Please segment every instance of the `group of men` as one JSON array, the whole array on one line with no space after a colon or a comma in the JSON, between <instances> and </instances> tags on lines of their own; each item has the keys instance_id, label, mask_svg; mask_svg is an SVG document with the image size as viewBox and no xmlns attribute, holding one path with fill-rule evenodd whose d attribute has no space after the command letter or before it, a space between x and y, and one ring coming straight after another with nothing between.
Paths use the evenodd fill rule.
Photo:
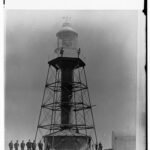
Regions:
<instances>
[{"instance_id":1,"label":"group of men","mask_svg":"<svg viewBox=\"0 0 150 150\"><path fill-rule=\"evenodd\" d=\"M25 150L25 145L27 148L27 150L36 150L36 144L35 139L32 143L30 140L29 138L29 141L25 144L23 140L20 145L21 150ZM16 143L13 144L12 140L9 144L9 149L12 150L13 150L13 148L16 150L18 150L19 146L18 140L17 139ZM39 150L43 150L43 143L40 141L39 140L38 146Z\"/></svg>"},{"instance_id":2,"label":"group of men","mask_svg":"<svg viewBox=\"0 0 150 150\"><path fill-rule=\"evenodd\" d=\"M32 143L30 140L29 138L29 141L25 144L23 140L20 145L21 150L25 150L25 145L27 148L27 150L36 150L36 144L35 139ZM13 148L16 150L18 150L19 144L17 139L16 143L13 144L12 140L9 144L9 149L12 150L13 150ZM95 144L95 150L102 150L103 147L101 143L97 144ZM40 141L39 140L38 146L39 150L43 150L43 143ZM50 147L49 142L46 149L50 150L49 149ZM92 147L94 146L93 144Z\"/></svg>"}]
</instances>

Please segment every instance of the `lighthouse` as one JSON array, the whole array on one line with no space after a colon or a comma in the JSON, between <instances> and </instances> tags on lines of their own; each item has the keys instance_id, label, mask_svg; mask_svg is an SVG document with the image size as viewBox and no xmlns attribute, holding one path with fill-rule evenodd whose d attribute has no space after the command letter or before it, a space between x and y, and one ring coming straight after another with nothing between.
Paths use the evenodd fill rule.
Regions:
<instances>
[{"instance_id":1,"label":"lighthouse","mask_svg":"<svg viewBox=\"0 0 150 150\"><path fill-rule=\"evenodd\" d=\"M45 150L49 150L53 149L60 150L75 150L84 149L88 150L92 149L92 145L97 143L97 137L94 120L91 101L88 87L86 74L85 69L86 64L80 57L81 50L78 45L78 35L77 31L72 28L71 24L67 21L65 21L62 26L60 30L56 34L57 42L57 46L55 50L54 50L58 57L48 61L48 70L44 89L41 107L38 122L37 128L35 136L35 140L38 139L43 139L45 144Z\"/></svg>"}]
</instances>

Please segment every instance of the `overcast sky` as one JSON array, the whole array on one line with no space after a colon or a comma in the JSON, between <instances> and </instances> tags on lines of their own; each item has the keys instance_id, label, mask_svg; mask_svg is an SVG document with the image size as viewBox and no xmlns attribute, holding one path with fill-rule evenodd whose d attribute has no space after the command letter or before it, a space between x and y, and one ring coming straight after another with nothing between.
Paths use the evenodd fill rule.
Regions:
<instances>
[{"instance_id":1,"label":"overcast sky","mask_svg":"<svg viewBox=\"0 0 150 150\"><path fill-rule=\"evenodd\" d=\"M56 33L61 27L63 21L61 17L68 16L72 17L71 18L72 27L79 33L79 46L81 49L82 57L86 64L86 71L92 104L97 105L94 108L94 115L98 137L104 146L105 149L111 147L111 137L112 131L124 131L133 134L135 133L136 101L136 83L137 31L137 11L68 11L24 10L10 10L6 12L6 61L5 74L6 78L5 89L5 128L6 144L11 140L15 141L17 138L20 142L22 139L26 140L34 138L39 114L47 71L48 67L47 62L55 57L54 50L56 47Z\"/></svg>"}]
</instances>

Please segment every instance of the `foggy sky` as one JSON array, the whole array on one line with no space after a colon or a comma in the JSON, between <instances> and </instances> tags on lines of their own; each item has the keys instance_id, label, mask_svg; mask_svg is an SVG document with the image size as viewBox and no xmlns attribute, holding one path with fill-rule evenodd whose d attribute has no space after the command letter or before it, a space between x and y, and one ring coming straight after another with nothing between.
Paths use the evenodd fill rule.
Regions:
<instances>
[{"instance_id":1,"label":"foggy sky","mask_svg":"<svg viewBox=\"0 0 150 150\"><path fill-rule=\"evenodd\" d=\"M14 142L17 138L20 142L22 139L26 140L34 138L42 99L48 66L47 62L55 57L54 50L56 47L56 32L61 28L62 22L62 17L70 15L72 27L79 33L79 46L81 49L81 56L86 64L86 71L92 104L97 106L93 108L98 138L101 141L105 149L111 147L111 137L112 131L123 131L135 134L136 101L136 88L137 40L137 11L69 11L23 10L10 10L6 12L6 39L5 43L6 47L5 56L5 75L6 79L5 84L5 129L6 145L12 139Z\"/></svg>"}]
</instances>

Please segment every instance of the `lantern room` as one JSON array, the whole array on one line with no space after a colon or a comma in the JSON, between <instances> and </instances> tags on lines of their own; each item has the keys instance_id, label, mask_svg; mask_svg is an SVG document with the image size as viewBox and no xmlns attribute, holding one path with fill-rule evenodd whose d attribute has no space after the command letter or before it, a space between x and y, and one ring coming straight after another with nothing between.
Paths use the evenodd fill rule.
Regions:
<instances>
[{"instance_id":1,"label":"lantern room","mask_svg":"<svg viewBox=\"0 0 150 150\"><path fill-rule=\"evenodd\" d=\"M78 35L76 31L71 27L70 23L67 22L63 23L62 28L62 29L59 30L56 35L57 39L57 49L54 51L56 52L58 57L62 55L65 57L77 57L77 41Z\"/></svg>"}]
</instances>

